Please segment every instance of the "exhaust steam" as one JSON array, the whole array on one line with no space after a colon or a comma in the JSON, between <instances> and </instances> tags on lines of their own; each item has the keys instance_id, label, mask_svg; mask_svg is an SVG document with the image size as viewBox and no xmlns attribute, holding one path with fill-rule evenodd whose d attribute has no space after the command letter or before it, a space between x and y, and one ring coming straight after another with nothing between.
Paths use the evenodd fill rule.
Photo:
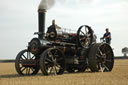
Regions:
<instances>
[{"instance_id":1,"label":"exhaust steam","mask_svg":"<svg viewBox=\"0 0 128 85\"><path fill-rule=\"evenodd\" d=\"M41 1L38 8L40 10L44 9L47 10L51 8L55 3L55 0L41 0Z\"/></svg>"}]
</instances>

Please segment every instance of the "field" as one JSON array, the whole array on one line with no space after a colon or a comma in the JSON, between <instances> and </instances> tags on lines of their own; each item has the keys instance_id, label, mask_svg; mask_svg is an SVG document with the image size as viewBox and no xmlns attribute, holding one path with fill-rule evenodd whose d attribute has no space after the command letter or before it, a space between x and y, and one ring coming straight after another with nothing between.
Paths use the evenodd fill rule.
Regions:
<instances>
[{"instance_id":1,"label":"field","mask_svg":"<svg viewBox=\"0 0 128 85\"><path fill-rule=\"evenodd\" d=\"M93 72L77 73L72 74L66 73L62 74L64 75L50 76L43 76L40 71L38 74L39 75L31 76L19 76L15 70L14 63L0 63L0 85L128 85L128 59L124 60L115 60L115 63L114 68L112 72L108 72L104 73L99 72L91 73Z\"/></svg>"}]
</instances>

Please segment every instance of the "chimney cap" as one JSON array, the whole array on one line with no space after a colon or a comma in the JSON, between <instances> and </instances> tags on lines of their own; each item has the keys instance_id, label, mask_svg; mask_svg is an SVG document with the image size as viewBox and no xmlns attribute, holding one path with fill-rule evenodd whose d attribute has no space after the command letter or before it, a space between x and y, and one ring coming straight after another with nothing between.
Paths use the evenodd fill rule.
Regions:
<instances>
[{"instance_id":1,"label":"chimney cap","mask_svg":"<svg viewBox=\"0 0 128 85\"><path fill-rule=\"evenodd\" d=\"M46 9L38 9L38 12L46 12Z\"/></svg>"}]
</instances>

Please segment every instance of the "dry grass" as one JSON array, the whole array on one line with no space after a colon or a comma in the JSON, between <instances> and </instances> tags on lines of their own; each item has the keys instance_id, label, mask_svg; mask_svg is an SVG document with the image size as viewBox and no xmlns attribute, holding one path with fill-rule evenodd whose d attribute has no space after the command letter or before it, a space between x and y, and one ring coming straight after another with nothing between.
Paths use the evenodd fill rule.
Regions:
<instances>
[{"instance_id":1,"label":"dry grass","mask_svg":"<svg viewBox=\"0 0 128 85\"><path fill-rule=\"evenodd\" d=\"M35 76L21 76L17 75L16 71L15 70L14 63L0 63L0 85L128 85L128 60L115 60L115 63L113 71L111 72L102 73L98 72L94 73L88 72L82 73L68 74L66 73L62 75L54 76L43 76L40 71L39 74Z\"/></svg>"}]
</instances>

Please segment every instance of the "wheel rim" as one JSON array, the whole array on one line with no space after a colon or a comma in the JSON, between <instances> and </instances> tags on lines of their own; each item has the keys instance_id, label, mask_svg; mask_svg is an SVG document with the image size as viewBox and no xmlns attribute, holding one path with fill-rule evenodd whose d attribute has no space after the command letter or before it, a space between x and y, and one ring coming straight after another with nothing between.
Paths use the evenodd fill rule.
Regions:
<instances>
[{"instance_id":1,"label":"wheel rim","mask_svg":"<svg viewBox=\"0 0 128 85\"><path fill-rule=\"evenodd\" d=\"M113 64L114 60L113 62L113 56L112 58L113 54L109 46L110 45L104 44L103 44L99 46L96 54L96 58L97 66L99 70L99 71L104 72L108 72L112 70Z\"/></svg>"},{"instance_id":2,"label":"wheel rim","mask_svg":"<svg viewBox=\"0 0 128 85\"><path fill-rule=\"evenodd\" d=\"M92 44L93 38L93 32L91 28L92 27L86 26L88 25L84 25L82 26L78 29L78 30L77 34L78 40L79 45L83 47L88 47Z\"/></svg>"},{"instance_id":3,"label":"wheel rim","mask_svg":"<svg viewBox=\"0 0 128 85\"><path fill-rule=\"evenodd\" d=\"M40 66L41 64L41 69L44 75L53 75L54 73L54 75L58 74L62 74L64 70L64 59L61 52L57 49L50 49L46 50L42 55L44 56L41 57Z\"/></svg>"},{"instance_id":4,"label":"wheel rim","mask_svg":"<svg viewBox=\"0 0 128 85\"><path fill-rule=\"evenodd\" d=\"M17 72L21 75L30 75L37 74L37 73L39 70L39 65L37 65L38 62L34 60L37 60L37 57L27 50L24 50L20 52L17 56L16 60L16 64L15 64ZM34 61L37 63L34 65L26 65L22 62L27 61L25 62L29 61L31 61L29 60Z\"/></svg>"}]
</instances>

